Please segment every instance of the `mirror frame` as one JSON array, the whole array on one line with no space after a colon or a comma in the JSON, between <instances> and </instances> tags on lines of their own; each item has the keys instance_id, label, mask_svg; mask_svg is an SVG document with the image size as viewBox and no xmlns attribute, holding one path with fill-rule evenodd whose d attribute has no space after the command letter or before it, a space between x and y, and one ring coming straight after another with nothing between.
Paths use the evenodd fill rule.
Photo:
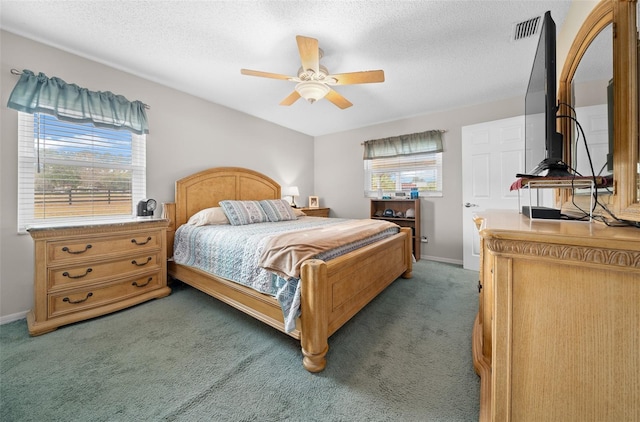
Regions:
<instances>
[{"instance_id":1,"label":"mirror frame","mask_svg":"<svg viewBox=\"0 0 640 422\"><path fill-rule=\"evenodd\" d=\"M613 77L615 82L613 95L614 107L614 131L613 135L614 155L613 159L614 167L613 174L614 180L612 202L609 206L614 215L618 218L633 221L640 221L640 203L638 203L638 183L637 162L630 157L638 157L640 140L638 136L638 38L636 24L637 0L603 0L598 3L587 17L577 34L570 48L561 73L558 86L559 114L572 115L566 104L571 104L572 81L579 64L590 44L606 26L613 23ZM570 119L558 119L558 130L564 135L564 160L568 163L572 155L571 148L574 126ZM561 203L570 201L569 193L560 192Z\"/></svg>"}]
</instances>

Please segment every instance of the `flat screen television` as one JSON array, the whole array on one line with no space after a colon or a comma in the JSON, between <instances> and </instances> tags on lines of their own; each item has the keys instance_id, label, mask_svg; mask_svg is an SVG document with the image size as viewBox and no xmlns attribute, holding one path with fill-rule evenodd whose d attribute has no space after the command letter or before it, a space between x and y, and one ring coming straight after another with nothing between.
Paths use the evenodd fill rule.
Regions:
<instances>
[{"instance_id":1,"label":"flat screen television","mask_svg":"<svg viewBox=\"0 0 640 422\"><path fill-rule=\"evenodd\" d=\"M566 165L563 161L563 143L562 136L556 129L557 102L556 97L556 26L548 10L542 18L542 23L539 33L539 38L528 85L525 98L525 169L527 174L537 175L546 170L548 176L568 175Z\"/></svg>"}]
</instances>

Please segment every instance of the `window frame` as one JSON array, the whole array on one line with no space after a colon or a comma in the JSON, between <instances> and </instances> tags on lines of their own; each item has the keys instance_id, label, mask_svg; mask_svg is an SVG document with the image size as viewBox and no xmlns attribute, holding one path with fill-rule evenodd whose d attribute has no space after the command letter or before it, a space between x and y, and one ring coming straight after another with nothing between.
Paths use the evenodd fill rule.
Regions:
<instances>
[{"instance_id":1,"label":"window frame","mask_svg":"<svg viewBox=\"0 0 640 422\"><path fill-rule=\"evenodd\" d=\"M43 113L32 113L18 112L18 182L17 225L18 233L23 234L27 232L27 228L33 226L50 226L104 223L130 220L135 217L136 202L146 197L146 135L138 135L131 132L131 162L127 164L118 164L105 161L82 162L49 157L47 163L75 166L73 167L126 169L131 171L131 201L129 213L105 215L90 213L80 216L52 217L36 218L35 213L36 192L35 183L39 157L37 149L34 144L37 140L34 128L34 119L40 115L44 115L48 118L56 119L57 124L74 126L76 129L83 126L88 128L87 134L94 130L103 133L107 131L120 132L114 129L96 128L91 124L83 123L76 123L60 120L54 116ZM46 131L39 139L46 139ZM49 133L55 136L59 134Z\"/></svg>"},{"instance_id":2,"label":"window frame","mask_svg":"<svg viewBox=\"0 0 640 422\"><path fill-rule=\"evenodd\" d=\"M443 197L443 151L437 152L427 152L409 155L364 159L364 196L367 198L379 198L381 194L393 197L395 192L402 192L411 193L411 187L407 186L403 187L402 176L402 172L409 172L431 170L435 171L436 175L435 179L436 189L429 189L418 187L419 197ZM393 190L385 189L379 190L376 186L372 186L373 178L376 173L395 173L395 177L396 185ZM382 164L387 169L377 171L372 168L375 161ZM435 162L430 165L425 162Z\"/></svg>"}]
</instances>

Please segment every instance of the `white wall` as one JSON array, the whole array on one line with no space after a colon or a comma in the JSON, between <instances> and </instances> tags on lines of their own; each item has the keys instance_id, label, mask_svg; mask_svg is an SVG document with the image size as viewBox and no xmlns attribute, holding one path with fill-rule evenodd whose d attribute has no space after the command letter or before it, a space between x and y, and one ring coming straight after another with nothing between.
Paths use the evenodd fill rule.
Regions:
<instances>
[{"instance_id":1,"label":"white wall","mask_svg":"<svg viewBox=\"0 0 640 422\"><path fill-rule=\"evenodd\" d=\"M335 134L317 137L315 141L315 192L320 198L321 204L331 207L332 214L339 217L364 218L369 216L369 199L364 197L363 162L363 147L361 143L368 140L435 129L443 129L447 131L443 136L444 147L443 160L443 197L421 197L421 228L423 236L428 236L429 242L422 245L422 256L441 261L462 264L462 202L461 157L461 127L467 125L521 115L524 111L524 96L481 105L424 115Z\"/></svg>"},{"instance_id":2,"label":"white wall","mask_svg":"<svg viewBox=\"0 0 640 422\"><path fill-rule=\"evenodd\" d=\"M4 31L0 31L1 64L0 69L0 119L1 123L0 142L0 323L21 315L33 306L33 247L30 235L17 235L17 111L6 108L9 95L19 77L10 74L10 68L26 69L61 78L92 90L109 90L133 100L141 100L152 107L148 112L150 133L147 137L147 196L156 199L158 203L174 201L174 181L201 169L218 166L238 166L254 169L271 177L282 185L296 184L304 198L313 194L313 138L224 107L194 97L95 62L26 39Z\"/></svg>"}]
</instances>

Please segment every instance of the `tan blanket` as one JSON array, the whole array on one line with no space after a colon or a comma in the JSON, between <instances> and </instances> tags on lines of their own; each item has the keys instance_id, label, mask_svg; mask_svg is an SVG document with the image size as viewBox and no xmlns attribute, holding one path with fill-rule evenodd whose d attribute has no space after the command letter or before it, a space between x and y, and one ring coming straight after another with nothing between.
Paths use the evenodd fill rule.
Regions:
<instances>
[{"instance_id":1,"label":"tan blanket","mask_svg":"<svg viewBox=\"0 0 640 422\"><path fill-rule=\"evenodd\" d=\"M363 219L365 220L351 220L334 224L301 231L291 232L274 235L267 243L260 259L259 266L275 273L284 278L295 277L300 277L300 267L304 261L325 252L343 245L353 243L377 234L392 227L398 227L396 224L382 220Z\"/></svg>"}]
</instances>

